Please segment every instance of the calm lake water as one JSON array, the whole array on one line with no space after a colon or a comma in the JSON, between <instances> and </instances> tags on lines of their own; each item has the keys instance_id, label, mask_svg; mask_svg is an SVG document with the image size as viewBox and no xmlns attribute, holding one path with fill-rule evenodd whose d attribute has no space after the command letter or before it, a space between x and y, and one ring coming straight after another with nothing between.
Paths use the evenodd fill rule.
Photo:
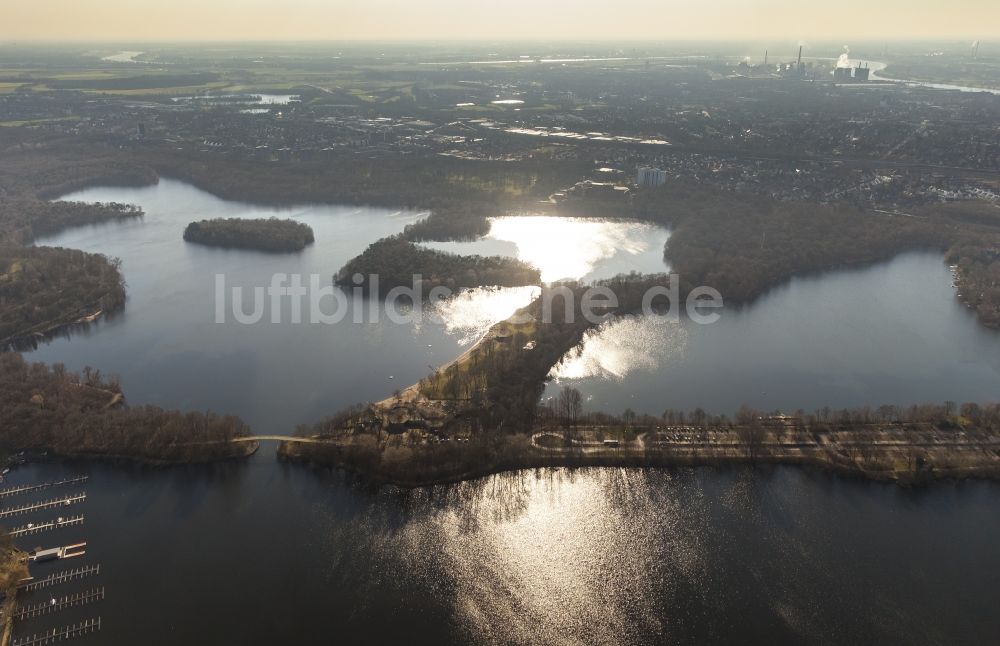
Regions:
<instances>
[{"instance_id":1,"label":"calm lake water","mask_svg":"<svg viewBox=\"0 0 1000 646\"><path fill-rule=\"evenodd\" d=\"M957 401L995 402L1000 394L1000 335L977 324L974 314L957 302L950 271L938 254L914 253L869 268L798 278L771 291L748 308L724 311L722 319L711 325L632 318L616 321L588 336L580 352L574 352L555 368L546 396L553 396L565 383L581 389L590 408L619 413L628 408L657 415L667 408L690 410L696 407L727 414L746 404L761 410L814 411L825 406L834 408Z\"/></svg>"},{"instance_id":2,"label":"calm lake water","mask_svg":"<svg viewBox=\"0 0 1000 646\"><path fill-rule=\"evenodd\" d=\"M34 465L15 469L7 485L89 472L88 502L58 514L85 513L86 525L25 538L22 548L89 541L84 558L38 567L37 576L90 563L102 564L101 576L49 590L59 595L104 584L107 600L22 623L18 636L100 614L105 628L80 644L550 643L554 644L733 643L826 643L981 644L1000 640L1000 619L994 609L999 574L1000 486L989 483L943 483L919 490L850 481L798 469L528 471L414 491L363 488L338 474L279 464L267 445L245 464L155 470L95 465ZM214 276L224 272L230 285L266 286L274 272L331 274L377 238L399 231L419 214L367 208L316 206L274 209L225 202L178 182L164 181L152 188L83 190L67 199L139 203L148 214L140 221L74 229L39 242L120 256L131 296L123 314L28 353L27 358L120 373L129 402L240 414L259 432L283 432L355 402L381 398L460 352L486 328L531 298L532 290L471 292L441 307L420 324L315 325L214 323ZM626 319L589 338L581 354L556 368L560 381L584 388L591 405L659 412L668 405L724 411L745 404L786 407L996 398L999 342L955 302L947 269L936 255L916 254L864 270L797 279L714 325L653 328L643 319ZM626 269L663 270L662 248L667 232L629 223L558 223L514 218L478 244L526 257L545 252L550 272L574 277L609 275ZM298 218L314 227L316 244L295 256L219 250L183 243L182 228L194 218L273 216ZM537 252L522 232L541 225L562 228ZM11 520L13 526L50 519L53 511ZM557 245L571 239L585 254ZM47 601L47 590L22 603Z\"/></svg>"},{"instance_id":3,"label":"calm lake water","mask_svg":"<svg viewBox=\"0 0 1000 646\"><path fill-rule=\"evenodd\" d=\"M157 186L134 189L90 189L66 196L66 200L131 202L146 210L144 219L72 229L37 243L76 248L120 257L130 296L124 312L83 331L41 346L28 357L49 363L62 362L75 371L89 365L121 376L130 402L239 414L259 433L284 433L354 403L380 399L424 376L434 367L451 359L493 323L503 319L532 299L533 288L478 290L463 295L424 316L420 324L396 325L381 312L376 321L365 302L357 309L349 298L344 320L333 325L309 324L307 301L303 303L303 323L294 324L286 301L280 324L271 324L269 306L260 322L250 325L237 323L232 313L232 296L226 298L226 323L216 323L216 274L224 274L227 287L244 287L244 311L252 312L251 296L255 287L268 287L275 273L302 274L305 285L313 273L328 288L336 271L376 239L399 232L420 214L371 208L316 206L274 209L223 201L178 181L163 180ZM291 217L312 226L317 242L298 254L272 254L211 248L183 242L182 232L189 221L217 217ZM364 323L354 324L355 309L362 310ZM335 311L332 298L322 305L326 313Z\"/></svg>"}]
</instances>

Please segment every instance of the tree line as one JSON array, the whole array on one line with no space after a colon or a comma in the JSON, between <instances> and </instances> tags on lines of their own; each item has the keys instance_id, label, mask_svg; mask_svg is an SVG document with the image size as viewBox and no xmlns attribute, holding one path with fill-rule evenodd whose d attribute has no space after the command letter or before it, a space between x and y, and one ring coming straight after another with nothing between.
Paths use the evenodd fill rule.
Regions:
<instances>
[{"instance_id":1,"label":"tree line","mask_svg":"<svg viewBox=\"0 0 1000 646\"><path fill-rule=\"evenodd\" d=\"M125 304L125 285L117 259L70 249L41 247L0 246L0 347L9 345L32 335L43 335L86 316L117 310Z\"/></svg>"},{"instance_id":2,"label":"tree line","mask_svg":"<svg viewBox=\"0 0 1000 646\"><path fill-rule=\"evenodd\" d=\"M6 346L18 339L45 333L99 311L111 312L125 303L124 281L117 260L68 249L29 246L37 237L54 234L68 227L142 217L142 210L132 205L113 203L89 204L47 200L96 183L131 185L154 183L157 175L149 167L124 161L121 150L78 141L32 129L0 128L0 146L5 151L0 157L0 346Z\"/></svg>"},{"instance_id":3,"label":"tree line","mask_svg":"<svg viewBox=\"0 0 1000 646\"><path fill-rule=\"evenodd\" d=\"M67 456L121 458L149 461L181 462L214 460L242 455L240 445L226 444L230 439L249 435L249 427L237 417L203 413L171 411L154 406L121 406L122 392L117 379L106 377L87 367L82 374L70 372L61 364L28 363L20 354L8 352L0 354L0 447L8 451L48 451Z\"/></svg>"},{"instance_id":4,"label":"tree line","mask_svg":"<svg viewBox=\"0 0 1000 646\"><path fill-rule=\"evenodd\" d=\"M289 219L280 219L273 217L265 219L244 219L236 218L205 220L188 223L183 235L185 241L226 248L250 249L271 252L298 252L314 242L313 230L306 224Z\"/></svg>"},{"instance_id":5,"label":"tree line","mask_svg":"<svg viewBox=\"0 0 1000 646\"><path fill-rule=\"evenodd\" d=\"M539 404L537 416L540 423L573 426L617 427L639 431L650 431L667 427L688 427L700 429L731 430L750 427L788 427L815 433L838 431L860 431L875 427L883 428L929 426L942 430L960 430L985 433L1000 433L1000 403L981 404L973 402L959 403L951 401L935 404L865 406L837 409L826 407L810 412L800 409L787 414L777 410L761 410L743 404L734 414L715 414L698 407L689 410L668 408L658 415L637 413L630 408L618 414L605 411L583 411L580 392L566 385L553 399Z\"/></svg>"},{"instance_id":6,"label":"tree line","mask_svg":"<svg viewBox=\"0 0 1000 646\"><path fill-rule=\"evenodd\" d=\"M769 198L731 193L679 181L672 181L661 187L637 192L634 208L637 216L658 222L673 229L664 251L673 272L680 275L683 292L695 286L706 285L718 289L726 301L738 303L751 301L769 289L796 275L887 260L902 251L921 249L945 250L953 239L953 230L929 219L886 216L849 207L777 201Z\"/></svg>"},{"instance_id":7,"label":"tree line","mask_svg":"<svg viewBox=\"0 0 1000 646\"><path fill-rule=\"evenodd\" d=\"M13 199L0 199L0 244L11 245L29 244L39 237L55 234L67 228L142 217L144 214L141 208L131 204L111 203L89 203L58 201L52 202L18 197Z\"/></svg>"},{"instance_id":8,"label":"tree line","mask_svg":"<svg viewBox=\"0 0 1000 646\"><path fill-rule=\"evenodd\" d=\"M500 256L458 255L430 249L415 244L398 235L381 239L370 245L363 253L349 261L334 277L335 283L349 287L359 285L369 294L375 289L371 276L378 276L378 293L383 296L393 287L412 287L414 274L421 275L423 296L434 287L443 286L453 290L483 286L499 286L508 287L540 284L540 273L536 268L521 260ZM364 280L359 284L353 281L358 273Z\"/></svg>"}]
</instances>

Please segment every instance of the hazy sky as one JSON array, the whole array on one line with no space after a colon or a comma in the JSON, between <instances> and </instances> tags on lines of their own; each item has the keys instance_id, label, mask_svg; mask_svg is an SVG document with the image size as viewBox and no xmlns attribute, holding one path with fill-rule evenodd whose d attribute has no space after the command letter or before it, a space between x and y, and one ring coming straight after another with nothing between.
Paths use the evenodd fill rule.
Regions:
<instances>
[{"instance_id":1,"label":"hazy sky","mask_svg":"<svg viewBox=\"0 0 1000 646\"><path fill-rule=\"evenodd\" d=\"M840 0L827 2L782 0L505 0L501 2L471 0L0 0L0 39L7 41L43 39L140 41L145 40L282 39L473 39L477 38L574 39L652 39L707 38L753 40L776 37L786 39L862 38L887 39L938 37L980 39L1000 35L1000 0Z\"/></svg>"}]
</instances>

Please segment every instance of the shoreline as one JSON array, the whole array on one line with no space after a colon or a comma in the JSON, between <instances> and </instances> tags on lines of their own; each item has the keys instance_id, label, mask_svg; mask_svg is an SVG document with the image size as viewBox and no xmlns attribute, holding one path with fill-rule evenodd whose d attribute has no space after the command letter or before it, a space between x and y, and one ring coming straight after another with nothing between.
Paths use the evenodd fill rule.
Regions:
<instances>
[{"instance_id":1,"label":"shoreline","mask_svg":"<svg viewBox=\"0 0 1000 646\"><path fill-rule=\"evenodd\" d=\"M936 471L931 476L918 479L901 478L896 474L860 471L846 466L812 457L756 459L692 456L685 458L674 457L660 460L604 458L576 459L556 459L541 457L518 464L502 465L485 465L477 469L429 479L412 480L395 477L375 471L368 471L345 462L333 464L317 462L306 456L283 454L278 458L312 468L322 468L339 470L357 477L364 482L378 487L393 486L405 489L416 489L457 484L500 474L543 469L645 469L668 470L682 468L728 469L743 466L793 467L807 469L874 484L890 484L905 486L976 479L1000 482L1000 466L988 468L970 467L964 470L955 469Z\"/></svg>"},{"instance_id":2,"label":"shoreline","mask_svg":"<svg viewBox=\"0 0 1000 646\"><path fill-rule=\"evenodd\" d=\"M10 455L21 453L28 455L22 464L62 461L80 461L90 463L100 463L116 465L127 464L144 467L163 468L186 466L198 466L246 460L255 455L259 451L260 441L239 441L241 452L229 455L189 459L172 459L113 453L89 452L72 452L33 448L29 449L7 448L3 449Z\"/></svg>"},{"instance_id":3,"label":"shoreline","mask_svg":"<svg viewBox=\"0 0 1000 646\"><path fill-rule=\"evenodd\" d=\"M69 333L76 329L84 329L101 319L119 312L124 309L124 304L107 313L99 304L92 308L82 308L73 314L61 317L56 321L46 321L34 327L45 326L40 329L35 329L19 332L4 339L0 340L0 351L9 349L16 351L26 348L35 348L37 344L51 340L63 333Z\"/></svg>"},{"instance_id":4,"label":"shoreline","mask_svg":"<svg viewBox=\"0 0 1000 646\"><path fill-rule=\"evenodd\" d=\"M658 469L699 468L726 469L745 466L783 466L803 468L868 482L906 486L973 479L1000 481L1000 436L992 435L979 441L947 442L942 431L935 431L936 438L921 442L859 442L848 444L833 442L762 444L755 449L731 443L713 441L694 444L679 443L650 448L641 436L625 446L610 447L587 445L553 448L535 443L540 436L557 437L550 430L532 435L517 434L497 439L500 444L522 444L489 460L475 460L483 447L481 443L454 444L440 457L463 460L441 469L416 473L413 462L377 463L361 459L348 439L317 439L311 443L279 441L275 454L276 462L288 462L308 468L341 470L370 485L411 489L456 484L504 473L545 469ZM238 438L241 452L223 456L179 460L115 454L77 452L31 451L23 463L77 461L115 466L129 465L146 468L200 467L218 464L244 462L258 453L262 442ZM918 457L921 464L906 466L900 459ZM870 459L859 457L864 450L880 452ZM895 461L890 466L881 460Z\"/></svg>"},{"instance_id":5,"label":"shoreline","mask_svg":"<svg viewBox=\"0 0 1000 646\"><path fill-rule=\"evenodd\" d=\"M277 449L277 459L345 470L372 484L414 488L462 482L505 472L543 468L637 468L720 467L767 465L799 466L869 481L910 485L934 481L974 478L1000 480L1000 437L992 435L982 439L959 442L949 441L943 430L925 433L924 441L873 440L864 442L844 442L838 439L810 442L763 443L755 446L720 441L722 435L731 436L729 431L712 432L718 437L703 443L675 443L649 447L641 437L626 446L577 446L548 449L534 441L541 435L556 436L552 433L536 433L530 439L522 434L498 439L492 448L479 443L454 444L446 449L427 443L410 447L411 452L391 461L375 460L348 438L306 445L282 442Z\"/></svg>"}]
</instances>

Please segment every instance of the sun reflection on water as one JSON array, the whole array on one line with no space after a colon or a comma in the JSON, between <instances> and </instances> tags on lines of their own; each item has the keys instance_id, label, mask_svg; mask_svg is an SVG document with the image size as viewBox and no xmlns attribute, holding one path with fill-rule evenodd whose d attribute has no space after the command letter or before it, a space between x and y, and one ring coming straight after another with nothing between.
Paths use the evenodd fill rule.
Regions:
<instances>
[{"instance_id":1,"label":"sun reflection on water","mask_svg":"<svg viewBox=\"0 0 1000 646\"><path fill-rule=\"evenodd\" d=\"M603 220L588 218L519 215L490 218L491 228L487 235L474 241L423 243L427 247L457 254L499 255L515 257L539 268L543 283L567 279L589 281L635 270L644 273L666 272L667 266L663 258L663 248L670 234L667 230L649 223L621 220Z\"/></svg>"},{"instance_id":2,"label":"sun reflection on water","mask_svg":"<svg viewBox=\"0 0 1000 646\"><path fill-rule=\"evenodd\" d=\"M679 356L684 352L687 341L687 330L680 322L649 317L625 317L612 320L587 333L578 349L567 354L550 372L550 377L557 380L574 380L595 377L620 380L633 371L642 370L651 372L668 359Z\"/></svg>"},{"instance_id":3,"label":"sun reflection on water","mask_svg":"<svg viewBox=\"0 0 1000 646\"><path fill-rule=\"evenodd\" d=\"M591 273L600 262L609 259L620 251L635 256L650 249L650 233L659 229L648 224L622 221L605 221L582 218L567 218L551 216L511 216L492 219L488 238L512 242L517 247L517 257L534 265L540 270L542 281L549 282L564 279L580 279Z\"/></svg>"},{"instance_id":4,"label":"sun reflection on water","mask_svg":"<svg viewBox=\"0 0 1000 646\"><path fill-rule=\"evenodd\" d=\"M412 560L407 567L421 572L442 567L451 580L447 586L459 624L474 643L563 644L639 644L652 635L666 636L669 629L662 602L672 597L678 580L697 576L703 554L699 532L687 530L699 526L703 513L698 502L681 505L677 487L649 488L649 478L671 481L671 475L621 469L577 474L565 470L503 474L478 483L465 483L451 493L461 498L461 504L443 504L431 522L405 528L401 537ZM435 548L429 553L427 541L433 541Z\"/></svg>"},{"instance_id":5,"label":"sun reflection on water","mask_svg":"<svg viewBox=\"0 0 1000 646\"><path fill-rule=\"evenodd\" d=\"M463 291L448 299L434 305L433 313L445 327L447 333L459 337L460 345L469 345L483 336L491 326L511 316L516 310L529 304L540 293L540 288L532 286L510 288L492 287L482 287Z\"/></svg>"}]
</instances>

